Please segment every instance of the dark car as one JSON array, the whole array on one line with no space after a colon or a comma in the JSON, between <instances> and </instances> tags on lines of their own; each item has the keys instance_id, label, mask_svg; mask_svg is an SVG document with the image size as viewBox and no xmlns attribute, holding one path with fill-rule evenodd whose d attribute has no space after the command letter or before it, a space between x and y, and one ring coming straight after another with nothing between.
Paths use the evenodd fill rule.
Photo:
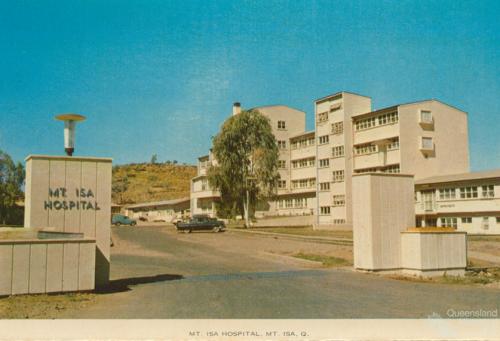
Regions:
<instances>
[{"instance_id":1,"label":"dark car","mask_svg":"<svg viewBox=\"0 0 500 341\"><path fill-rule=\"evenodd\" d=\"M195 215L187 222L176 222L176 227L178 231L191 232L197 230L211 230L214 232L220 232L225 230L225 226L224 222L210 217L207 215Z\"/></svg>"},{"instance_id":2,"label":"dark car","mask_svg":"<svg viewBox=\"0 0 500 341\"><path fill-rule=\"evenodd\" d=\"M137 224L136 220L130 218L124 215L119 214L115 214L112 218L112 224L115 225L119 226L122 225L127 225L134 226Z\"/></svg>"}]
</instances>

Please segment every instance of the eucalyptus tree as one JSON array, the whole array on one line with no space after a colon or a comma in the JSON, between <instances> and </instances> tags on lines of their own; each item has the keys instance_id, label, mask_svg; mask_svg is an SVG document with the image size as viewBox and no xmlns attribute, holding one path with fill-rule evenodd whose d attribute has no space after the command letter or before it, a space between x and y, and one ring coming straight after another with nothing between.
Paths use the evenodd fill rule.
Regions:
<instances>
[{"instance_id":1,"label":"eucalyptus tree","mask_svg":"<svg viewBox=\"0 0 500 341\"><path fill-rule=\"evenodd\" d=\"M237 114L226 120L220 131L213 139L213 146L212 150L216 162L210 168L208 172L209 185L220 192L221 199L218 210L227 216L233 217L238 213L245 217L245 225L249 227L249 216L258 201L272 197L275 193L278 179L279 179L278 166L279 152L269 119L256 110L248 110Z\"/></svg>"},{"instance_id":2,"label":"eucalyptus tree","mask_svg":"<svg viewBox=\"0 0 500 341\"><path fill-rule=\"evenodd\" d=\"M23 191L22 189L24 182L25 173L23 165L19 162L16 164L8 154L0 150L0 223L4 224L13 223L13 220L16 215L16 202L22 199L23 195Z\"/></svg>"}]
</instances>

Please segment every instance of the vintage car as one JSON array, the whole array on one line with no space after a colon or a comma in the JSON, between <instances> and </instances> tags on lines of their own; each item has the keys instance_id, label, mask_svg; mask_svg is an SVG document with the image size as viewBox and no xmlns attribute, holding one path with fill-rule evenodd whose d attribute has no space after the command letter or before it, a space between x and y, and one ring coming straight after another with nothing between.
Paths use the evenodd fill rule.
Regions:
<instances>
[{"instance_id":1,"label":"vintage car","mask_svg":"<svg viewBox=\"0 0 500 341\"><path fill-rule=\"evenodd\" d=\"M134 226L137 224L136 220L130 218L124 215L120 214L114 214L112 217L112 224L118 226L123 225L127 225Z\"/></svg>"},{"instance_id":2,"label":"vintage car","mask_svg":"<svg viewBox=\"0 0 500 341\"><path fill-rule=\"evenodd\" d=\"M210 217L207 215L193 215L193 217L186 222L179 221L175 223L175 225L178 231L189 232L189 233L193 231L200 230L211 230L214 232L221 232L225 230L225 226L224 222Z\"/></svg>"}]
</instances>

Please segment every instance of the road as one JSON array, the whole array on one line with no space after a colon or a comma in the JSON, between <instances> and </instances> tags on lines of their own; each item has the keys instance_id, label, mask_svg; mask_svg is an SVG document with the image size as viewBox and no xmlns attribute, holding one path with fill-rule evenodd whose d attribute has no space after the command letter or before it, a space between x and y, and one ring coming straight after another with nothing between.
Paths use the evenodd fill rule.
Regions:
<instances>
[{"instance_id":1,"label":"road","mask_svg":"<svg viewBox=\"0 0 500 341\"><path fill-rule=\"evenodd\" d=\"M176 233L173 228L161 227L122 227L113 229L115 245L112 249L112 284L108 289L99 293L94 303L83 310L63 312L62 318L308 318L425 318L434 313L446 318L448 310L494 310L500 307L500 293L498 289L446 284L423 283L391 279L371 274L356 273L349 269L326 269L315 263L273 254L277 252L322 250L339 246L232 232L218 233L203 232L188 234Z\"/></svg>"}]
</instances>

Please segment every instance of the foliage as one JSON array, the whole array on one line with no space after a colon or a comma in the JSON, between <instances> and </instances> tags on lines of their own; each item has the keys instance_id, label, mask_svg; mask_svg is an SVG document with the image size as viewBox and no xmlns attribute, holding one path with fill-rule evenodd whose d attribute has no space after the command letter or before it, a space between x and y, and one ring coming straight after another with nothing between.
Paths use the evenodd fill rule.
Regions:
<instances>
[{"instance_id":1,"label":"foliage","mask_svg":"<svg viewBox=\"0 0 500 341\"><path fill-rule=\"evenodd\" d=\"M156 164L158 159L157 154L153 154L151 158L151 159L150 163L152 164Z\"/></svg>"},{"instance_id":2,"label":"foliage","mask_svg":"<svg viewBox=\"0 0 500 341\"><path fill-rule=\"evenodd\" d=\"M269 119L256 110L250 110L231 117L223 125L220 132L213 139L213 147L212 151L218 163L209 168L208 175L208 180L211 187L218 190L221 195L221 200L218 206L218 215L232 218L237 213L244 214L244 206L247 190L250 198L250 212L259 200L272 197L275 193L277 182L279 175L277 168L279 152Z\"/></svg>"},{"instance_id":3,"label":"foliage","mask_svg":"<svg viewBox=\"0 0 500 341\"><path fill-rule=\"evenodd\" d=\"M19 208L15 203L23 198L23 192L22 187L24 183L25 173L23 165L19 162L15 164L11 157L7 154L0 150L0 223L5 224L19 224Z\"/></svg>"}]
</instances>

